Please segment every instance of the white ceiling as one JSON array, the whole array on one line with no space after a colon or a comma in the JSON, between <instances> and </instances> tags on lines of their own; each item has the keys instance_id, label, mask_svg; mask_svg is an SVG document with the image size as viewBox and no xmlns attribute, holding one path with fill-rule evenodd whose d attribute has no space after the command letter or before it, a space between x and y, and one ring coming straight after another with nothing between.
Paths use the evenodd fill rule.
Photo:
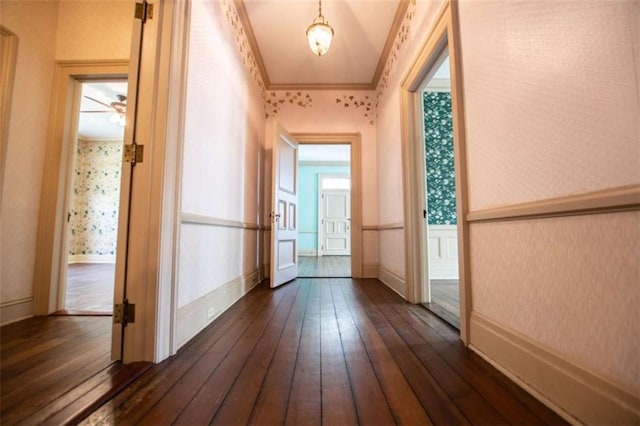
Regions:
<instances>
[{"instance_id":1,"label":"white ceiling","mask_svg":"<svg viewBox=\"0 0 640 426\"><path fill-rule=\"evenodd\" d=\"M124 133L124 126L114 121L119 116L110 106L111 102L118 101L117 95L127 95L127 82L118 81L120 82L94 82L83 83L79 117L78 132L79 137L85 139L108 139L119 140L123 139Z\"/></svg>"},{"instance_id":2,"label":"white ceiling","mask_svg":"<svg viewBox=\"0 0 640 426\"><path fill-rule=\"evenodd\" d=\"M298 150L298 161L305 162L350 162L350 145L327 145L329 144L321 145L315 145L300 144Z\"/></svg>"},{"instance_id":3,"label":"white ceiling","mask_svg":"<svg viewBox=\"0 0 640 426\"><path fill-rule=\"evenodd\" d=\"M306 85L371 85L374 81L374 77L401 2L397 0L323 0L322 11L325 18L334 29L335 35L329 52L321 57L315 56L310 50L305 34L308 26L318 14L318 2L314 0L243 0L240 6L244 5L248 19L244 26L250 26L247 32L253 32L258 50L257 55L261 56L269 83L274 86L304 87ZM396 37L393 33L390 42Z\"/></svg>"}]
</instances>

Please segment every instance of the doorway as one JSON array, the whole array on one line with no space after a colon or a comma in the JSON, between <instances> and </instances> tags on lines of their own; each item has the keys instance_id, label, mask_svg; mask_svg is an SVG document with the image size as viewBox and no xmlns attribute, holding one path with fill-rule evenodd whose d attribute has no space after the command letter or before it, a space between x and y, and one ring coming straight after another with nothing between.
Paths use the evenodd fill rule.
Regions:
<instances>
[{"instance_id":1,"label":"doorway","mask_svg":"<svg viewBox=\"0 0 640 426\"><path fill-rule=\"evenodd\" d=\"M434 65L433 70L421 86L422 100L423 133L425 160L424 166L425 184L424 200L426 221L424 221L422 233L426 242L426 255L423 260L425 273L423 283L427 297L424 302L425 306L457 329L460 328L460 310L457 233L456 194L456 174L453 141L453 122L451 100L451 82L448 50L446 48Z\"/></svg>"},{"instance_id":2,"label":"doorway","mask_svg":"<svg viewBox=\"0 0 640 426\"><path fill-rule=\"evenodd\" d=\"M66 270L61 285L64 289L63 312L69 314L111 314L113 310L117 235L118 227L122 158L127 107L127 81L120 79L99 81L95 80L80 83L79 109L72 113L77 116L77 136L74 141L69 170L69 179L66 233L66 262L61 269Z\"/></svg>"},{"instance_id":3,"label":"doorway","mask_svg":"<svg viewBox=\"0 0 640 426\"><path fill-rule=\"evenodd\" d=\"M351 161L351 148L349 144L301 144L298 149L299 203L299 240L298 247L299 277L351 277Z\"/></svg>"},{"instance_id":4,"label":"doorway","mask_svg":"<svg viewBox=\"0 0 640 426\"><path fill-rule=\"evenodd\" d=\"M470 254L468 212L468 202L466 157L462 79L462 72L459 55L459 34L456 2L446 2L426 38L422 43L402 80L400 92L403 165L405 260L406 298L413 303L422 303L432 309L446 304L445 295L438 297L438 268L444 282L453 293L448 303L451 313L441 309L439 315L459 330L461 340L468 344L471 309ZM432 131L430 146L437 145L440 157L445 146L453 147L454 182L450 180L451 170L435 172L446 175L447 182L427 178L427 164L435 164L436 150L429 155L424 133ZM450 133L452 137L433 137L442 129L425 127L425 98L432 115L441 114L437 109L450 102ZM431 204L431 210L434 215L438 212L438 201L429 200L428 187L429 183L444 206L441 185L455 188L448 193L455 193L455 209L451 204L451 197L447 206L449 211L441 217L451 218L455 210L455 223L451 219L429 224L428 212ZM440 69L448 58L449 72ZM435 125L440 118L429 117L427 121ZM444 83L448 75L448 88L435 83ZM438 231L447 231L447 226L451 232L438 235ZM447 270L458 273L453 275L445 274ZM447 164L451 161L449 150ZM446 229L434 228L435 224ZM449 121L447 112L445 122Z\"/></svg>"}]
</instances>

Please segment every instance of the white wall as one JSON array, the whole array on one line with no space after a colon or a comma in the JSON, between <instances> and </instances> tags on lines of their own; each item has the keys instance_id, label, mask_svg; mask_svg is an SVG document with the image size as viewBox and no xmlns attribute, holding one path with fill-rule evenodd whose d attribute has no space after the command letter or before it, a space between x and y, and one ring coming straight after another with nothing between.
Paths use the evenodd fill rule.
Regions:
<instances>
[{"instance_id":1,"label":"white wall","mask_svg":"<svg viewBox=\"0 0 640 426\"><path fill-rule=\"evenodd\" d=\"M180 228L178 284L178 343L183 344L257 283L259 267L258 256L258 230L243 227L243 223L256 226L258 222L259 175L264 131L264 112L260 82L250 75L244 64L249 53L245 50L243 57L236 45L236 33L241 28L232 26L226 18L235 14L232 4L219 2L192 2L191 12L183 158L181 192L181 208L183 220ZM214 312L211 318L208 314L212 307Z\"/></svg>"},{"instance_id":2,"label":"white wall","mask_svg":"<svg viewBox=\"0 0 640 426\"><path fill-rule=\"evenodd\" d=\"M1 221L2 252L0 306L0 323L32 315L33 281L39 209L51 89L55 60L120 59L129 57L134 0L81 2L76 1L3 1L0 5L2 24L18 36L18 54L12 100L6 166L3 185Z\"/></svg>"}]
</instances>

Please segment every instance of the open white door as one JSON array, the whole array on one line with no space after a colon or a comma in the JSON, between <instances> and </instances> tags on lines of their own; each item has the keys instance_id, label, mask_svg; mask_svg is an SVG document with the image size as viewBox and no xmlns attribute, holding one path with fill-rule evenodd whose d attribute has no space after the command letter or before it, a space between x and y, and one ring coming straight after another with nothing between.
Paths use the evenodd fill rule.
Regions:
<instances>
[{"instance_id":1,"label":"open white door","mask_svg":"<svg viewBox=\"0 0 640 426\"><path fill-rule=\"evenodd\" d=\"M271 220L272 224L271 241L271 259L270 263L271 279L271 288L276 287L297 277L298 273L297 238L298 203L297 172L298 143L280 124L274 123L274 130L272 164L272 186L273 190Z\"/></svg>"}]
</instances>

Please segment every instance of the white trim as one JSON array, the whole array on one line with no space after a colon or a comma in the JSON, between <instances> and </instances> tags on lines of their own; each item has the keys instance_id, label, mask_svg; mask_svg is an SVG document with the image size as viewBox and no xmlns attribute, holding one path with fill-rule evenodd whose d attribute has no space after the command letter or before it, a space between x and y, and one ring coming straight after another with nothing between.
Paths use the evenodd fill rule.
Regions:
<instances>
[{"instance_id":1,"label":"white trim","mask_svg":"<svg viewBox=\"0 0 640 426\"><path fill-rule=\"evenodd\" d=\"M293 136L302 144L349 144L351 148L350 167L351 180L352 184L351 193L351 210L352 214L351 227L351 273L353 278L362 278L362 170L361 137L360 133L294 133Z\"/></svg>"},{"instance_id":2,"label":"white trim","mask_svg":"<svg viewBox=\"0 0 640 426\"><path fill-rule=\"evenodd\" d=\"M378 278L379 274L378 268L378 264L366 264L364 265L363 266L363 278Z\"/></svg>"},{"instance_id":3,"label":"white trim","mask_svg":"<svg viewBox=\"0 0 640 426\"><path fill-rule=\"evenodd\" d=\"M471 338L470 347L475 351L564 418L573 423L596 424L637 424L640 420L640 400L638 396L585 369L579 367L565 360L563 356L517 332L509 329L474 311L470 319Z\"/></svg>"},{"instance_id":4,"label":"white trim","mask_svg":"<svg viewBox=\"0 0 640 426\"><path fill-rule=\"evenodd\" d=\"M251 230L256 230L260 229L259 225L255 223L244 222L219 218L215 217L184 212L180 213L180 219L182 224L210 225L211 226L224 227L237 228Z\"/></svg>"},{"instance_id":5,"label":"white trim","mask_svg":"<svg viewBox=\"0 0 640 426\"><path fill-rule=\"evenodd\" d=\"M26 297L20 299L4 302L0 306L0 324L2 326L28 318L33 316L33 297Z\"/></svg>"},{"instance_id":6,"label":"white trim","mask_svg":"<svg viewBox=\"0 0 640 426\"><path fill-rule=\"evenodd\" d=\"M90 263L115 263L116 259L116 255L99 255L91 254L89 255L69 255L67 259L67 264Z\"/></svg>"},{"instance_id":7,"label":"white trim","mask_svg":"<svg viewBox=\"0 0 640 426\"><path fill-rule=\"evenodd\" d=\"M236 278L220 286L207 294L188 304L182 307L178 308L177 319L177 326L176 345L178 349L185 344L245 295L259 283L259 269L252 272ZM215 313L213 317L208 318L208 309L213 308Z\"/></svg>"},{"instance_id":8,"label":"white trim","mask_svg":"<svg viewBox=\"0 0 640 426\"><path fill-rule=\"evenodd\" d=\"M299 250L298 252L298 256L303 256L314 257L318 256L317 251L312 249L308 249L306 250Z\"/></svg>"},{"instance_id":9,"label":"white trim","mask_svg":"<svg viewBox=\"0 0 640 426\"><path fill-rule=\"evenodd\" d=\"M451 92L451 80L442 78L433 78L423 87L422 92Z\"/></svg>"},{"instance_id":10,"label":"white trim","mask_svg":"<svg viewBox=\"0 0 640 426\"><path fill-rule=\"evenodd\" d=\"M446 0L427 35L422 43L402 80L400 92L403 173L405 265L407 300L413 303L428 301L428 288L425 284L428 273L427 241L425 237L423 212L426 208L424 169L424 147L422 105L424 81L435 73L445 51L449 54L450 64L454 142L454 156L456 180L456 195L458 231L458 257L460 308L460 339L467 344L469 340L469 315L472 304L471 297L469 227L465 217L468 209L467 190L465 135L463 99L457 2L452 0Z\"/></svg>"},{"instance_id":11,"label":"white trim","mask_svg":"<svg viewBox=\"0 0 640 426\"><path fill-rule=\"evenodd\" d=\"M604 213L634 210L640 209L640 185L630 185L581 194L571 195L525 203L473 211L467 213L467 221L475 223L480 222L492 222L512 220L522 220Z\"/></svg>"},{"instance_id":12,"label":"white trim","mask_svg":"<svg viewBox=\"0 0 640 426\"><path fill-rule=\"evenodd\" d=\"M384 266L378 265L378 279L382 282L388 287L404 299L406 300L406 296L401 291L405 289L406 284L404 278L385 268Z\"/></svg>"},{"instance_id":13,"label":"white trim","mask_svg":"<svg viewBox=\"0 0 640 426\"><path fill-rule=\"evenodd\" d=\"M5 167L8 144L10 117L14 80L19 40L18 37L6 28L0 25L0 33L2 36L0 40L1 51L0 65L2 65L0 72L0 129L2 129L0 133L0 201L2 197L4 182Z\"/></svg>"},{"instance_id":14,"label":"white trim","mask_svg":"<svg viewBox=\"0 0 640 426\"><path fill-rule=\"evenodd\" d=\"M320 167L346 167L350 166L350 161L321 161L301 160L297 162L299 166Z\"/></svg>"}]
</instances>

